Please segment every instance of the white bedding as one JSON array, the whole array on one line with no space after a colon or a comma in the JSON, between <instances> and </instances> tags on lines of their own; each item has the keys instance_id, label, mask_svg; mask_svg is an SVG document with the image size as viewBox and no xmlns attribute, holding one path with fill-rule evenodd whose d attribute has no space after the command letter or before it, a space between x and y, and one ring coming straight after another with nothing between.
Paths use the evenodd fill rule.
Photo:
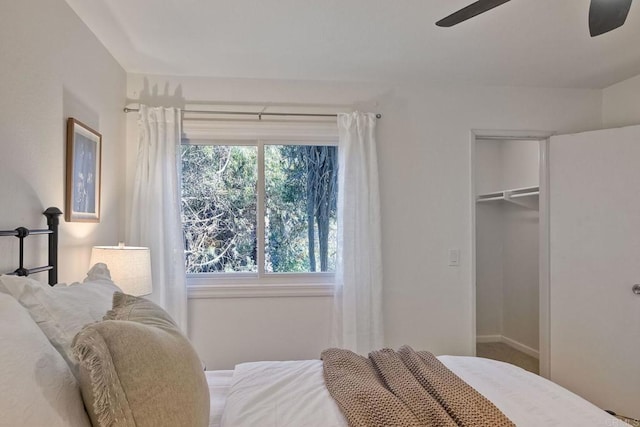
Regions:
<instances>
[{"instance_id":1,"label":"white bedding","mask_svg":"<svg viewBox=\"0 0 640 427\"><path fill-rule=\"evenodd\" d=\"M231 385L234 370L220 370L218 371L205 371L207 382L209 387L210 397L210 408L209 427L220 427L221 420L228 392Z\"/></svg>"},{"instance_id":2,"label":"white bedding","mask_svg":"<svg viewBox=\"0 0 640 427\"><path fill-rule=\"evenodd\" d=\"M325 387L322 371L322 362L317 360L282 362L256 362L237 365L235 371L216 371L223 373L206 372L210 383L212 405L211 426L238 427L346 427L347 423ZM627 425L569 391L543 378L512 365L483 358L448 356L439 356L440 360L450 369L491 401L520 427L537 427L550 426L567 427L578 426L623 427ZM225 398L224 411L220 425L220 409Z\"/></svg>"},{"instance_id":3,"label":"white bedding","mask_svg":"<svg viewBox=\"0 0 640 427\"><path fill-rule=\"evenodd\" d=\"M28 312L19 302L9 295L0 292L0 427L32 426L37 427L90 427L90 422L83 405L80 389L69 367L62 357L49 342L44 334L33 321Z\"/></svg>"}]
</instances>

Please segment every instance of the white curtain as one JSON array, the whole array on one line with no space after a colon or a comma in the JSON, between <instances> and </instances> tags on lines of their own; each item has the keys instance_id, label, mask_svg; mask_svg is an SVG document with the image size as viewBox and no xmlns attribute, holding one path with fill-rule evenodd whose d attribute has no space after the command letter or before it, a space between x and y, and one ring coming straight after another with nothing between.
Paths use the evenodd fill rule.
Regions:
<instances>
[{"instance_id":1,"label":"white curtain","mask_svg":"<svg viewBox=\"0 0 640 427\"><path fill-rule=\"evenodd\" d=\"M187 307L183 235L181 220L179 166L179 146L181 142L181 115L179 109L162 107L152 108L141 105L138 122L139 134L137 159L131 216L127 244L137 246L150 247L153 287L152 300L164 308L185 332L187 327Z\"/></svg>"},{"instance_id":2,"label":"white curtain","mask_svg":"<svg viewBox=\"0 0 640 427\"><path fill-rule=\"evenodd\" d=\"M338 115L339 140L338 149L338 249L336 273L336 308L334 316L334 345L362 354L383 347L381 234L377 160L375 136L376 119L374 114L355 112Z\"/></svg>"}]
</instances>

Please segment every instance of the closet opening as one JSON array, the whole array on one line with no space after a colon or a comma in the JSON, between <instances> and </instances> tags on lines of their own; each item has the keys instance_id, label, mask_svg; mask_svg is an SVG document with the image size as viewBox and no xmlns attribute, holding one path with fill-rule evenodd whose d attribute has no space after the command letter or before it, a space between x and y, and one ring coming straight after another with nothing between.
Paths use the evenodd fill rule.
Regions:
<instances>
[{"instance_id":1,"label":"closet opening","mask_svg":"<svg viewBox=\"0 0 640 427\"><path fill-rule=\"evenodd\" d=\"M471 144L472 248L472 286L474 294L475 323L473 333L476 356L505 361L547 377L549 370L548 351L548 240L547 197L548 175L547 154L549 133L493 132L472 132Z\"/></svg>"}]
</instances>

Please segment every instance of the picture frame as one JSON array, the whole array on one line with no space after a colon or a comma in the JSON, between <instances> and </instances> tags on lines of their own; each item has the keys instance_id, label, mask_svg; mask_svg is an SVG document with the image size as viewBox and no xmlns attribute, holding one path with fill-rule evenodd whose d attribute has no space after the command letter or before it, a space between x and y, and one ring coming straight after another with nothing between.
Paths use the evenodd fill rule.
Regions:
<instances>
[{"instance_id":1,"label":"picture frame","mask_svg":"<svg viewBox=\"0 0 640 427\"><path fill-rule=\"evenodd\" d=\"M66 170L66 198L65 221L70 222L100 222L101 162L102 135L88 126L73 118L68 118L67 123Z\"/></svg>"}]
</instances>

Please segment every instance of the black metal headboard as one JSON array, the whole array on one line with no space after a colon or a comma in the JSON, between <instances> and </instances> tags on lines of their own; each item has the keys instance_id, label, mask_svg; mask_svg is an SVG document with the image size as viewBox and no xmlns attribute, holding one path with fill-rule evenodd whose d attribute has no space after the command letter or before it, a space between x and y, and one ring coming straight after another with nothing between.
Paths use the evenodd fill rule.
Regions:
<instances>
[{"instance_id":1,"label":"black metal headboard","mask_svg":"<svg viewBox=\"0 0 640 427\"><path fill-rule=\"evenodd\" d=\"M37 229L31 230L24 227L19 227L14 230L4 231L0 231L0 236L14 236L20 239L19 250L19 267L14 271L7 274L12 274L20 276L28 276L32 274L48 271L48 283L52 286L57 283L58 253L58 234L59 218L62 213L61 210L55 207L50 207L43 212L47 219L48 229ZM34 268L24 268L24 239L30 235L41 235L48 234L48 265Z\"/></svg>"}]
</instances>

